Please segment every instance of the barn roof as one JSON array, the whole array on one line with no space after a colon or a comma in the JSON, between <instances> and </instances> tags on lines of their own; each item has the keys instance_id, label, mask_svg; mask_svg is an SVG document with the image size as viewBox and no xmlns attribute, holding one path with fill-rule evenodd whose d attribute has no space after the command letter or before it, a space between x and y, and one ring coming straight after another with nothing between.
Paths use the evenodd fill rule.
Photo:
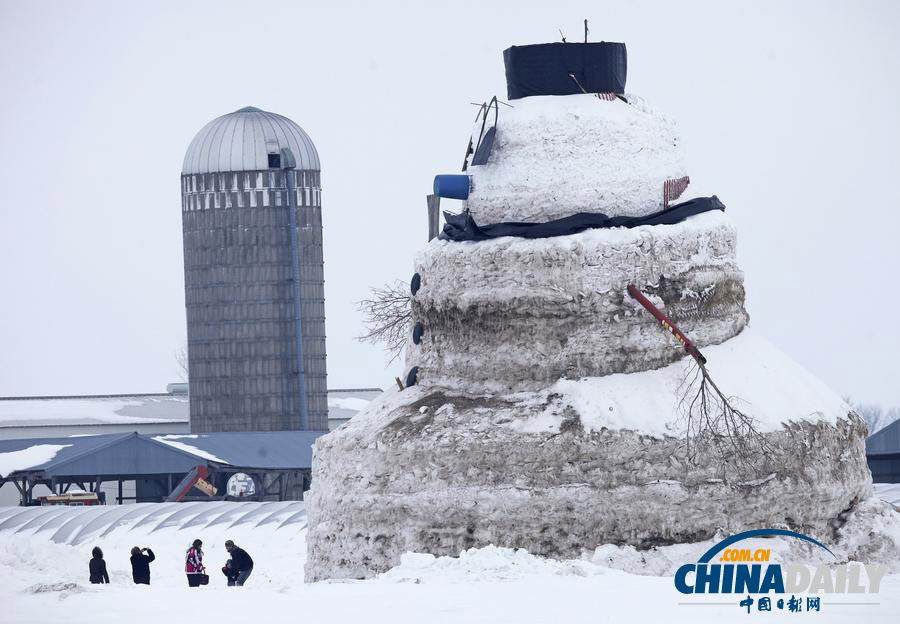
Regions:
<instances>
[{"instance_id":1,"label":"barn roof","mask_svg":"<svg viewBox=\"0 0 900 624\"><path fill-rule=\"evenodd\" d=\"M279 432L237 432L161 435L145 436L156 441L206 459L209 463L239 467L265 469L307 469L311 467L313 442L324 432L300 431L283 431Z\"/></svg>"},{"instance_id":2,"label":"barn roof","mask_svg":"<svg viewBox=\"0 0 900 624\"><path fill-rule=\"evenodd\" d=\"M187 394L150 394L25 397L0 397L0 428L68 425L122 424L127 425L185 423L189 421L189 400Z\"/></svg>"},{"instance_id":3,"label":"barn roof","mask_svg":"<svg viewBox=\"0 0 900 624\"><path fill-rule=\"evenodd\" d=\"M311 468L312 444L322 432L289 431L285 432L256 432L212 433L188 435L148 435L130 433L54 438L19 439L0 441L0 477L39 472L40 478L121 475L145 475L186 472L198 465L258 469L302 470Z\"/></svg>"},{"instance_id":4,"label":"barn roof","mask_svg":"<svg viewBox=\"0 0 900 624\"><path fill-rule=\"evenodd\" d=\"M900 420L897 420L872 435L867 439L866 446L866 452L868 456L876 455L895 454L900 453Z\"/></svg>"},{"instance_id":5,"label":"barn roof","mask_svg":"<svg viewBox=\"0 0 900 624\"><path fill-rule=\"evenodd\" d=\"M186 384L171 384L185 386L168 393L61 396L0 397L0 430L7 428L26 428L65 425L164 425L189 423L189 397ZM328 389L328 420L342 421L348 420L382 392L380 388L357 388L353 389Z\"/></svg>"}]
</instances>

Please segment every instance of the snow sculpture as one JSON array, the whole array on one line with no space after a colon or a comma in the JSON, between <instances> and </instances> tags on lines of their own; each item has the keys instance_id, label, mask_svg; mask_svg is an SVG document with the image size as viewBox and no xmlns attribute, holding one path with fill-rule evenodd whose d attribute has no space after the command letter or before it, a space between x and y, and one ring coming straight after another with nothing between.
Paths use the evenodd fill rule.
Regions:
<instances>
[{"instance_id":1,"label":"snow sculpture","mask_svg":"<svg viewBox=\"0 0 900 624\"><path fill-rule=\"evenodd\" d=\"M747 328L743 278L735 258L736 232L725 214L714 210L676 224L595 230L547 239L503 238L478 242L431 241L414 259L420 285L411 300L418 340L409 342L406 357L418 383L402 391L388 392L345 425L316 442L310 493L307 580L369 577L396 565L405 551L457 556L465 548L490 545L523 548L534 554L568 559L607 542L642 547L712 538L718 532L783 527L815 536L831 535L857 503L871 495L871 480L864 455L865 425L837 395ZM653 214L669 203L664 191L686 183L676 126L635 96L576 95L523 97L500 113L489 161L468 168L472 188L464 206L479 224L508 221L545 222L583 211L629 216ZM738 397L766 442L755 472L685 452L685 415L678 401L691 360L625 292L634 283L703 350L720 385Z\"/></svg>"}]
</instances>

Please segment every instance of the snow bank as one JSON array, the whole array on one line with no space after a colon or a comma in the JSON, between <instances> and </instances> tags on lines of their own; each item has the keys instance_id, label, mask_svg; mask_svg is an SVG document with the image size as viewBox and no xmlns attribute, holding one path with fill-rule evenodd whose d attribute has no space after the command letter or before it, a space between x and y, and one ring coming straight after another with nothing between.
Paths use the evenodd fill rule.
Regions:
<instances>
[{"instance_id":1,"label":"snow bank","mask_svg":"<svg viewBox=\"0 0 900 624\"><path fill-rule=\"evenodd\" d=\"M679 362L657 370L574 380L561 380L536 395L512 395L526 402L547 406L538 414L524 419L511 420L510 426L522 431L559 432L571 408L580 415L581 424L589 431L618 430L628 429L652 436L682 435L682 418L677 404L683 382L694 364L692 358L684 357ZM828 387L764 338L748 327L737 336L721 344L704 348L708 370L722 389L734 398L734 403L754 419L757 429L766 432L778 431L786 424L799 421L822 422L833 425L851 411L850 406Z\"/></svg>"},{"instance_id":2,"label":"snow bank","mask_svg":"<svg viewBox=\"0 0 900 624\"><path fill-rule=\"evenodd\" d=\"M302 523L277 528L278 522L240 522L244 515L265 519L270 511L303 503L201 503L139 505L144 510L134 516L153 515L155 522L140 524L132 520L114 523L111 531L75 545L53 543L49 531L0 529L0 600L4 621L27 623L66 622L70 624L183 621L187 612L210 621L285 621L285 614L302 609L304 619L343 622L417 624L422 621L455 623L472 621L542 624L551 619L589 623L605 619L613 621L722 622L740 612L737 596L721 600L730 606L679 607L685 598L675 591L670 574L677 565L695 560L713 541L638 550L606 544L577 558L559 561L542 558L521 550L490 546L466 550L457 558L405 553L395 568L370 581L301 583L302 565L305 558L305 532ZM900 612L900 575L893 573L883 578L879 607L823 607L815 621L853 621L872 616L896 619ZM229 538L248 550L256 562L248 584L240 590L228 588L218 570L228 557L222 543ZM183 575L184 548L195 538L203 539L210 586L190 590ZM151 546L158 559L150 564L152 586L133 585L128 558L131 546ZM777 561L804 562L803 553L778 538L747 541L748 547L771 548ZM112 583L101 586L88 584L87 575L91 547L102 547ZM90 524L119 507L91 508L81 522ZM238 506L245 511L217 524L223 506ZM26 508L0 509L0 523L11 514L30 513ZM854 530L864 535L871 521L864 518ZM181 511L178 521L166 526L164 520ZM844 560L840 544L827 543ZM66 508L51 510L66 515L80 511ZM203 518L194 524L194 514Z\"/></svg>"},{"instance_id":3,"label":"snow bank","mask_svg":"<svg viewBox=\"0 0 900 624\"><path fill-rule=\"evenodd\" d=\"M18 470L23 470L44 464L52 460L61 449L66 448L73 445L39 444L28 448L4 453L0 453L0 478L4 477Z\"/></svg>"},{"instance_id":4,"label":"snow bank","mask_svg":"<svg viewBox=\"0 0 900 624\"><path fill-rule=\"evenodd\" d=\"M686 176L680 137L673 119L654 111L638 96L628 95L629 103L602 101L592 95L526 97L516 101L513 108L501 107L493 149L488 164L468 167L467 173L472 176L472 190L465 204L479 224L506 221L541 222L581 212L601 212L611 215L644 215L662 209L663 185L666 180Z\"/></svg>"},{"instance_id":5,"label":"snow bank","mask_svg":"<svg viewBox=\"0 0 900 624\"><path fill-rule=\"evenodd\" d=\"M616 571L643 576L672 577L681 565L696 561L715 544L730 536L721 531L713 539L655 547L639 550L630 545L603 544L592 551L585 551L579 559L555 560L536 556L524 550L491 546L464 550L456 557L407 552L401 556L399 565L380 575L377 579L397 582L508 581L530 577L565 576L586 577L612 575ZM797 563L811 565L856 562L866 564L876 562L887 563L892 574L900 574L900 514L876 503L868 502L861 505L847 518L846 522L827 543L836 560L816 547L794 538L779 536L746 539L740 542L741 549L767 549L773 563ZM871 544L888 545L883 552L872 552Z\"/></svg>"},{"instance_id":6,"label":"snow bank","mask_svg":"<svg viewBox=\"0 0 900 624\"><path fill-rule=\"evenodd\" d=\"M491 581L506 581L525 578L556 575L585 577L609 574L609 569L582 559L560 561L535 556L522 549L499 548L491 545L483 548L474 548L462 551L458 557L437 557L424 553L406 553L401 556L399 565L377 577L381 580L396 582L413 581L417 582L472 581L478 582Z\"/></svg>"},{"instance_id":7,"label":"snow bank","mask_svg":"<svg viewBox=\"0 0 900 624\"><path fill-rule=\"evenodd\" d=\"M495 396L485 394L449 392L446 387L416 386L400 393L393 389L387 391L345 426L346 433L361 436L373 435L397 416L393 410L421 403L423 398L435 393L441 396L460 396L462 402L474 409L480 405L491 413L495 423L522 433L559 433L565 422L577 414L580 426L589 432L630 431L653 437L682 436L685 432L678 404L683 381L696 366L671 337L659 330L669 341L669 348L679 361L661 368L642 372L560 380L535 392L521 392ZM747 326L740 334L718 345L704 347L703 352L708 361L707 368L718 384L754 421L760 432L776 432L793 423L820 423L834 426L851 411L851 407L820 380L751 328ZM422 408L422 417L442 406L438 401Z\"/></svg>"}]
</instances>

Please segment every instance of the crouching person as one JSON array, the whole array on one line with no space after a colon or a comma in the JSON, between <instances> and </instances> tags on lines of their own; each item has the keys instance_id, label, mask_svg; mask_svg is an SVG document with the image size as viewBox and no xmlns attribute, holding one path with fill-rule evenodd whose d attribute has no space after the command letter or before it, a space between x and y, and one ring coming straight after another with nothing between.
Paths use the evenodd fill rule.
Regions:
<instances>
[{"instance_id":1,"label":"crouching person","mask_svg":"<svg viewBox=\"0 0 900 624\"><path fill-rule=\"evenodd\" d=\"M232 540L226 540L225 546L231 558L230 570L226 575L228 578L228 586L243 586L252 572L253 568L253 560L246 551L236 546Z\"/></svg>"}]
</instances>

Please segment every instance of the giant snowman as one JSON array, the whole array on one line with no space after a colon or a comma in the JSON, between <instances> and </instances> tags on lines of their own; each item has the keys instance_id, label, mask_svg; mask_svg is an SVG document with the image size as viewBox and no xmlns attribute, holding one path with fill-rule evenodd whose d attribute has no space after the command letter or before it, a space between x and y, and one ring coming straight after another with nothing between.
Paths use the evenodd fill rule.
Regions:
<instances>
[{"instance_id":1,"label":"giant snowman","mask_svg":"<svg viewBox=\"0 0 900 624\"><path fill-rule=\"evenodd\" d=\"M307 580L370 577L397 564L404 551L449 555L491 544L558 558L576 557L606 542L643 547L708 539L718 533L762 528L785 528L820 537L828 536L872 490L864 449L866 426L838 396L749 328L742 275L735 258L736 232L723 209L707 210L678 222L626 227L590 227L570 234L542 236L544 226L570 218L623 217L630 226L665 211L688 183L677 126L637 96L624 93L625 51L621 43L515 46L504 53L511 106L488 110L467 160L464 217L479 226L510 223L529 235L466 240L454 235L430 241L416 257L411 308L416 330L407 347L408 387L388 392L342 427L316 441L309 505ZM689 423L693 360L625 290L633 283L701 348L718 385L737 402L763 440L753 469L689 450Z\"/></svg>"}]
</instances>

